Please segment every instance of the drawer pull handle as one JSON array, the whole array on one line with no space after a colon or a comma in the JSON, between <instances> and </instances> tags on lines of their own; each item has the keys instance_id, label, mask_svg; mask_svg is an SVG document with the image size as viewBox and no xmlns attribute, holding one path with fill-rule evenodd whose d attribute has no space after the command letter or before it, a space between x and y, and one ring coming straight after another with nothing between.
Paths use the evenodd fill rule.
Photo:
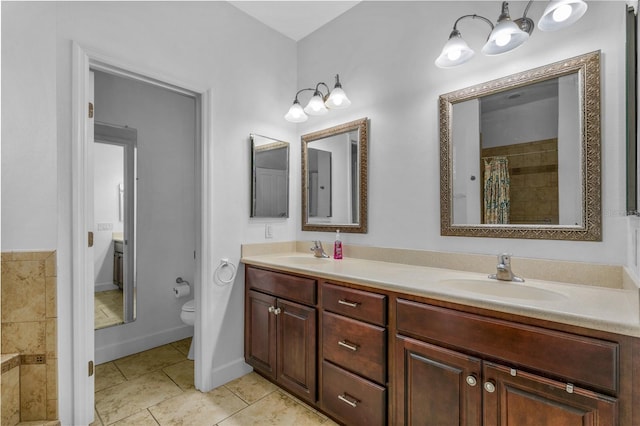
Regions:
<instances>
[{"instance_id":1,"label":"drawer pull handle","mask_svg":"<svg viewBox=\"0 0 640 426\"><path fill-rule=\"evenodd\" d=\"M349 398L349 396L345 393L342 395L338 395L338 399L349 405L354 408L356 408L359 401L354 398Z\"/></svg>"},{"instance_id":2,"label":"drawer pull handle","mask_svg":"<svg viewBox=\"0 0 640 426\"><path fill-rule=\"evenodd\" d=\"M345 340L341 341L338 341L338 345L339 345L350 350L354 351L354 352L358 350L358 346L350 343Z\"/></svg>"},{"instance_id":3,"label":"drawer pull handle","mask_svg":"<svg viewBox=\"0 0 640 426\"><path fill-rule=\"evenodd\" d=\"M360 304L357 302L353 302L343 299L339 299L338 302L340 304L348 306L354 308L355 308Z\"/></svg>"},{"instance_id":4,"label":"drawer pull handle","mask_svg":"<svg viewBox=\"0 0 640 426\"><path fill-rule=\"evenodd\" d=\"M275 307L273 306L269 306L268 311L270 313L274 313L275 309Z\"/></svg>"},{"instance_id":5,"label":"drawer pull handle","mask_svg":"<svg viewBox=\"0 0 640 426\"><path fill-rule=\"evenodd\" d=\"M487 392L491 393L495 392L496 388L495 384L489 381L488 381L484 383L484 388Z\"/></svg>"}]
</instances>

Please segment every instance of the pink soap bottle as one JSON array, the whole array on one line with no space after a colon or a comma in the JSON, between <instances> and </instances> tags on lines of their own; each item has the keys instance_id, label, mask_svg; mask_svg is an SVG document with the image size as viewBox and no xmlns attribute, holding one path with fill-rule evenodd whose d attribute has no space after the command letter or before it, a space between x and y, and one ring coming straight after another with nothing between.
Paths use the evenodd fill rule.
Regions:
<instances>
[{"instance_id":1,"label":"pink soap bottle","mask_svg":"<svg viewBox=\"0 0 640 426\"><path fill-rule=\"evenodd\" d=\"M336 238L334 244L334 259L338 259L338 260L343 258L342 246L342 242L340 239L340 232L338 229L336 232Z\"/></svg>"}]
</instances>

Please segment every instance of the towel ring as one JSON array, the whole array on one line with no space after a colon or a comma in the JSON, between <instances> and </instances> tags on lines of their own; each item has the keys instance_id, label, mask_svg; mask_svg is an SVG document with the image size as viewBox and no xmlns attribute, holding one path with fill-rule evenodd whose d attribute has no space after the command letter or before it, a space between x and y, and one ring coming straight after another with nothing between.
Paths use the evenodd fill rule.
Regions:
<instances>
[{"instance_id":1,"label":"towel ring","mask_svg":"<svg viewBox=\"0 0 640 426\"><path fill-rule=\"evenodd\" d=\"M228 285L234 281L236 275L237 269L234 264L227 259L221 259L220 263L216 269L214 273L214 282L218 285ZM230 278L224 280L221 276L221 272L225 266L231 268L231 273ZM223 284L218 284L218 282L222 283Z\"/></svg>"}]
</instances>

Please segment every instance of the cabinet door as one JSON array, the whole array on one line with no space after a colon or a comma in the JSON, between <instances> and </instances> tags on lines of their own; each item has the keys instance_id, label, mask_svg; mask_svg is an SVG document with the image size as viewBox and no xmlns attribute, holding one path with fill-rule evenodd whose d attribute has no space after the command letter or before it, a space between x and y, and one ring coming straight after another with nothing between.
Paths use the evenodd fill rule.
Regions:
<instances>
[{"instance_id":1,"label":"cabinet door","mask_svg":"<svg viewBox=\"0 0 640 426\"><path fill-rule=\"evenodd\" d=\"M277 346L276 337L276 316L269 309L270 307L275 308L276 304L276 298L256 291L248 290L247 295L245 314L245 354L246 362L269 377L276 378L276 350Z\"/></svg>"},{"instance_id":2,"label":"cabinet door","mask_svg":"<svg viewBox=\"0 0 640 426\"><path fill-rule=\"evenodd\" d=\"M481 360L473 357L405 337L397 336L396 341L396 362L394 378L395 386L395 424L445 426L477 426L481 424Z\"/></svg>"},{"instance_id":3,"label":"cabinet door","mask_svg":"<svg viewBox=\"0 0 640 426\"><path fill-rule=\"evenodd\" d=\"M483 406L485 426L501 425L536 426L610 426L617 425L617 400L594 392L578 388L568 388L566 383L562 383L531 374L513 370L504 366L491 363L485 361L483 366L484 386Z\"/></svg>"},{"instance_id":4,"label":"cabinet door","mask_svg":"<svg viewBox=\"0 0 640 426\"><path fill-rule=\"evenodd\" d=\"M278 343L277 366L277 373L278 381L298 396L311 402L316 402L316 332L317 328L316 309L285 300L279 299L277 306L279 310L277 315Z\"/></svg>"}]
</instances>

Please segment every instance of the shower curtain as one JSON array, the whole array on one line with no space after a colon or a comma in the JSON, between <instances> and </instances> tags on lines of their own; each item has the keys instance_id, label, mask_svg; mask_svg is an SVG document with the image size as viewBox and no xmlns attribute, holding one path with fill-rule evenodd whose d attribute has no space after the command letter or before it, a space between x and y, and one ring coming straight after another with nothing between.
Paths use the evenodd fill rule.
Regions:
<instances>
[{"instance_id":1,"label":"shower curtain","mask_svg":"<svg viewBox=\"0 0 640 426\"><path fill-rule=\"evenodd\" d=\"M506 157L493 157L485 160L484 183L484 223L489 224L509 224L510 202L510 180L508 170L508 161Z\"/></svg>"}]
</instances>

